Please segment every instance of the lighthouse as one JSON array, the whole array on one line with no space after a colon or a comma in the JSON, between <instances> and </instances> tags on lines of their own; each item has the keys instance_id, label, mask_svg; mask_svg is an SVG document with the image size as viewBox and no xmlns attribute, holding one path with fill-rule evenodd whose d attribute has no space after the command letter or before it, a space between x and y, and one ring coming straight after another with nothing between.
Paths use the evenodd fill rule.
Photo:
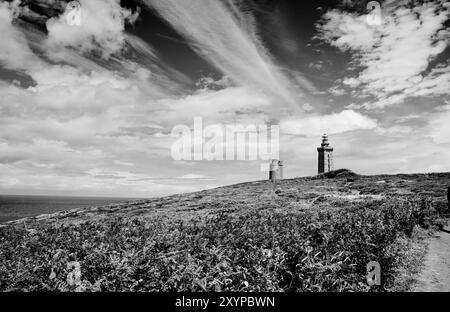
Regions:
<instances>
[{"instance_id":1,"label":"lighthouse","mask_svg":"<svg viewBox=\"0 0 450 312\"><path fill-rule=\"evenodd\" d=\"M317 148L318 154L318 174L319 174L331 171L334 169L333 160L333 147L331 147L328 141L328 137L325 133L322 137L322 141L321 146Z\"/></svg>"}]
</instances>

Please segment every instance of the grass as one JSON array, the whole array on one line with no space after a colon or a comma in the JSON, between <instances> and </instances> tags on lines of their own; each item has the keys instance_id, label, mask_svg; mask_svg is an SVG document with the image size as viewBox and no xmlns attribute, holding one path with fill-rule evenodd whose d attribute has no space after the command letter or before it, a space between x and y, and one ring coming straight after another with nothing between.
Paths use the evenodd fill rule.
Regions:
<instances>
[{"instance_id":1,"label":"grass","mask_svg":"<svg viewBox=\"0 0 450 312\"><path fill-rule=\"evenodd\" d=\"M0 227L0 291L387 291L406 290L412 282L412 275L425 251L424 237L426 232L440 226L445 221L446 205L440 185L448 182L448 177L407 178L416 183L400 182L405 176L383 176L385 183L376 183L381 177L364 178L345 175L341 178L292 180L282 181L277 186L264 182L238 185L176 197L170 197L125 205L123 210L108 211L104 208L90 212L89 218L77 223L87 211L82 210L68 221L63 218L31 223L25 228L21 223ZM372 260L380 262L382 272L382 286L369 286L366 282L366 264ZM428 186L426 194L406 192L412 188L423 190L418 182ZM355 190L383 197L353 196ZM259 201L249 195L259 192ZM76 270L74 263L79 264L80 272ZM159 205L159 210L153 210L153 205Z\"/></svg>"}]
</instances>

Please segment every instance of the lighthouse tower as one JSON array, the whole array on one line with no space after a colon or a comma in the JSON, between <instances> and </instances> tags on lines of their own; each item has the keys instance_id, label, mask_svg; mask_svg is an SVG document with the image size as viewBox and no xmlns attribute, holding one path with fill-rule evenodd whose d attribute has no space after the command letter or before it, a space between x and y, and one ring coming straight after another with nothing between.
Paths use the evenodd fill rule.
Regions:
<instances>
[{"instance_id":1,"label":"lighthouse tower","mask_svg":"<svg viewBox=\"0 0 450 312\"><path fill-rule=\"evenodd\" d=\"M318 172L319 174L331 171L334 169L333 158L333 147L329 146L328 138L326 134L325 133L322 137L322 141L321 146L317 148L318 154Z\"/></svg>"}]
</instances>

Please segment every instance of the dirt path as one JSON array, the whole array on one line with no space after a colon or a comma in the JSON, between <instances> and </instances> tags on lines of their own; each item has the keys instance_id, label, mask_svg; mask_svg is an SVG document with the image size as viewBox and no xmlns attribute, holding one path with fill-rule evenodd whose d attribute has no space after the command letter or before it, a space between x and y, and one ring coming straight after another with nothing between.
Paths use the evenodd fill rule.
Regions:
<instances>
[{"instance_id":1,"label":"dirt path","mask_svg":"<svg viewBox=\"0 0 450 312\"><path fill-rule=\"evenodd\" d=\"M412 291L419 292L446 292L450 291L450 226L446 226L443 231L437 232L435 237L433 237L430 243L428 252L425 258L424 268L418 277L418 282L415 287L413 287Z\"/></svg>"}]
</instances>

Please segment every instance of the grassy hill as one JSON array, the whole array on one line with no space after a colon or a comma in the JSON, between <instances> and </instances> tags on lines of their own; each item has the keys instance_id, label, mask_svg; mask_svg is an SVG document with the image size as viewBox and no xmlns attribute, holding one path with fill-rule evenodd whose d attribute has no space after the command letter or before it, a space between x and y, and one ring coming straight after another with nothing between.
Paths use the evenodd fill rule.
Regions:
<instances>
[{"instance_id":1,"label":"grassy hill","mask_svg":"<svg viewBox=\"0 0 450 312\"><path fill-rule=\"evenodd\" d=\"M277 181L261 181L245 183L192 193L68 211L14 221L0 227L0 291L17 291L55 290L64 291L83 290L92 291L206 291L384 291L407 290L425 252L427 233L446 222L447 212L446 191L450 183L450 173L398 175L359 176L347 170L339 170L326 175ZM372 260L380 262L382 272L382 286L368 286L366 282L366 264Z\"/></svg>"}]
</instances>

